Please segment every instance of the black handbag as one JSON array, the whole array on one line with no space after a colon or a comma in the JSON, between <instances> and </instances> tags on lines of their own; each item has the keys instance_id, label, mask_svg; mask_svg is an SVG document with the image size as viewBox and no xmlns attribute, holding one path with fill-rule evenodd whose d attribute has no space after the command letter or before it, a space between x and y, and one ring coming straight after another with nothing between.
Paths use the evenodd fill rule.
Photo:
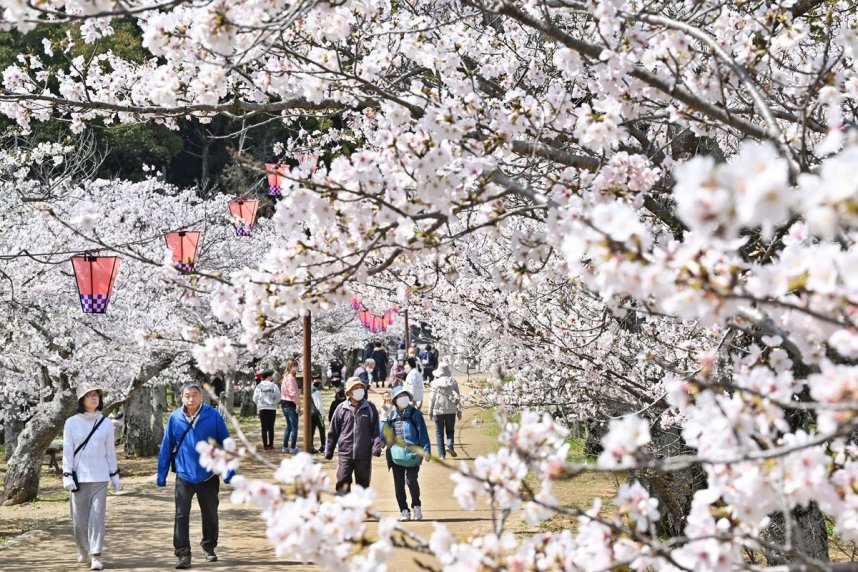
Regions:
<instances>
[{"instance_id":1,"label":"black handbag","mask_svg":"<svg viewBox=\"0 0 858 572\"><path fill-rule=\"evenodd\" d=\"M106 418L103 415L94 425L88 436L86 438L74 451L73 456L73 468L74 466L74 459L80 451L84 449L93 435ZM64 476L71 476L73 480L75 488L69 492L75 493L79 491L79 483L76 471L73 469L71 473L64 473Z\"/></svg>"},{"instance_id":2,"label":"black handbag","mask_svg":"<svg viewBox=\"0 0 858 572\"><path fill-rule=\"evenodd\" d=\"M170 468L173 473L177 473L175 462L176 457L179 449L183 441L192 427L199 413L199 410L190 421L188 426L184 432L171 452L170 463Z\"/></svg>"}]
</instances>

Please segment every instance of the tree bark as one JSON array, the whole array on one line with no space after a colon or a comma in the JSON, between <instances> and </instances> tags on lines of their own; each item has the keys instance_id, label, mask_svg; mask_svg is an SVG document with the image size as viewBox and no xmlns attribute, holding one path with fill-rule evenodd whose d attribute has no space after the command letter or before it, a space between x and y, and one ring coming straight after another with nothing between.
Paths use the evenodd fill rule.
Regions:
<instances>
[{"instance_id":1,"label":"tree bark","mask_svg":"<svg viewBox=\"0 0 858 572\"><path fill-rule=\"evenodd\" d=\"M779 512L771 515L771 524L764 532L763 537L767 542L781 546L786 549L768 549L764 551L769 566L792 564L796 560L795 553L800 553L817 561L824 562L829 562L829 548L824 516L816 504L812 502L807 508L797 507L790 512L790 529L788 533L783 512Z\"/></svg>"},{"instance_id":2,"label":"tree bark","mask_svg":"<svg viewBox=\"0 0 858 572\"><path fill-rule=\"evenodd\" d=\"M159 388L145 387L145 386L133 391L127 402L125 418L125 456L144 457L157 455L163 438L164 430L162 418L166 407L166 403L161 404L157 396Z\"/></svg>"},{"instance_id":3,"label":"tree bark","mask_svg":"<svg viewBox=\"0 0 858 572\"><path fill-rule=\"evenodd\" d=\"M73 393L69 391L68 381L63 373L60 377L61 388L55 392L52 400L39 403L35 408L35 414L18 436L17 444L8 464L4 482L4 488L2 499L4 505L14 505L34 500L38 494L42 464L44 458L45 450L61 429L67 417L72 414L76 401Z\"/></svg>"},{"instance_id":4,"label":"tree bark","mask_svg":"<svg viewBox=\"0 0 858 572\"><path fill-rule=\"evenodd\" d=\"M21 420L18 408L10 405L7 409L6 418L4 429L4 456L6 461L9 461L14 451L17 444L18 437L26 424Z\"/></svg>"}]
</instances>

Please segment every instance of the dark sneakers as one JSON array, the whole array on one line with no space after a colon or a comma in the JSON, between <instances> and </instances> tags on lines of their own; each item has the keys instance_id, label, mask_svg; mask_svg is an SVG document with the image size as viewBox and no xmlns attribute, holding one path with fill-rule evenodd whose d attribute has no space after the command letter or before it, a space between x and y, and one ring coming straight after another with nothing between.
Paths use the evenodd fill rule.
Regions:
<instances>
[{"instance_id":1,"label":"dark sneakers","mask_svg":"<svg viewBox=\"0 0 858 572\"><path fill-rule=\"evenodd\" d=\"M191 554L184 554L178 557L178 561L175 567L177 569L189 569L191 566Z\"/></svg>"},{"instance_id":2,"label":"dark sneakers","mask_svg":"<svg viewBox=\"0 0 858 572\"><path fill-rule=\"evenodd\" d=\"M205 552L206 556L205 557L207 562L214 562L218 561L218 557L214 551L209 552L207 551Z\"/></svg>"}]
</instances>

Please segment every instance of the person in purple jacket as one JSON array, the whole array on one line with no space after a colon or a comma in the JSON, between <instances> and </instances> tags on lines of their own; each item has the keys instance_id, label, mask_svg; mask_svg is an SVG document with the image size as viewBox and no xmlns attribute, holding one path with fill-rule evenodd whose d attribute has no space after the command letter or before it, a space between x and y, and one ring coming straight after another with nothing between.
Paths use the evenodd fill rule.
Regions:
<instances>
[{"instance_id":1,"label":"person in purple jacket","mask_svg":"<svg viewBox=\"0 0 858 572\"><path fill-rule=\"evenodd\" d=\"M360 378L352 377L347 381L345 391L347 399L339 405L332 416L325 449L325 459L332 460L335 448L338 455L336 491L340 494L346 494L350 491L353 479L359 486L370 487L372 456L379 457L383 448L379 430L379 416L375 405L366 399L366 386Z\"/></svg>"},{"instance_id":2,"label":"person in purple jacket","mask_svg":"<svg viewBox=\"0 0 858 572\"><path fill-rule=\"evenodd\" d=\"M168 421L158 458L157 487L165 487L168 471L172 469L176 474L175 493L174 550L178 560L175 568L186 569L191 567L191 550L189 534L189 519L192 500L196 494L202 518L202 538L201 545L208 563L218 561L215 551L219 533L218 509L219 477L199 464L200 456L196 448L198 442L213 439L220 445L230 436L223 418L216 408L204 403L202 388L195 381L183 384L181 392L183 406L173 412ZM233 473L228 473L224 481L228 483Z\"/></svg>"}]
</instances>

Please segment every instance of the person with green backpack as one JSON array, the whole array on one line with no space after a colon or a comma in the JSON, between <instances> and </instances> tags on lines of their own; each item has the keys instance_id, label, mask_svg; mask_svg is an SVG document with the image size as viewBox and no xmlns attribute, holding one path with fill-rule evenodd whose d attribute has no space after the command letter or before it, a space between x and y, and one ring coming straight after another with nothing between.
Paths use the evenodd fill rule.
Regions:
<instances>
[{"instance_id":1,"label":"person with green backpack","mask_svg":"<svg viewBox=\"0 0 858 572\"><path fill-rule=\"evenodd\" d=\"M421 412L412 405L412 396L406 387L395 387L391 395L394 404L383 426L383 438L388 445L386 455L389 469L393 472L395 495L401 514L400 521L419 520L423 518L418 477L420 466L424 460L429 460L431 453L431 445L427 427ZM405 490L406 482L411 496L413 513L409 509Z\"/></svg>"}]
</instances>

